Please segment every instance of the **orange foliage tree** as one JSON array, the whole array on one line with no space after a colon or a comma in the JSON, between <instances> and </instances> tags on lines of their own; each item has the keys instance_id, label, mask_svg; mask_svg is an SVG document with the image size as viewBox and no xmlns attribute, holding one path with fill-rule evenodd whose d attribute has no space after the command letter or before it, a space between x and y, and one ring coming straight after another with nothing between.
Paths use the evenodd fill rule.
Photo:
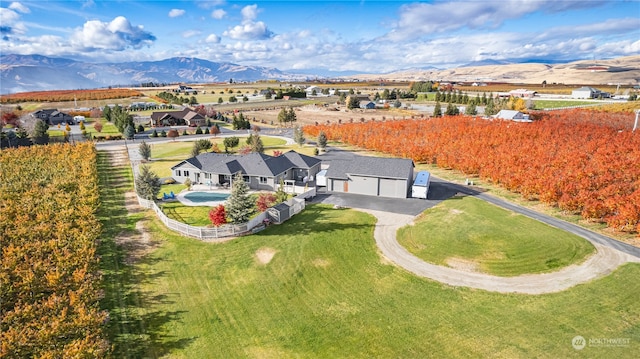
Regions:
<instances>
[{"instance_id":1,"label":"orange foliage tree","mask_svg":"<svg viewBox=\"0 0 640 359\"><path fill-rule=\"evenodd\" d=\"M477 175L533 200L540 200L590 220L602 222L619 231L640 232L640 133L631 131L635 114L580 110L569 110L531 114L537 121L529 124L462 116L426 119L308 126L303 130L310 136L317 136L322 130L329 139L414 160L418 163L436 164L440 167L455 169L469 175Z\"/></svg>"},{"instance_id":2,"label":"orange foliage tree","mask_svg":"<svg viewBox=\"0 0 640 359\"><path fill-rule=\"evenodd\" d=\"M0 357L28 358L35 357L49 358L100 357L108 356L111 350L102 328L107 314L99 309L100 279L96 249L101 229L96 213L99 205L95 148L90 144L60 145L25 147L0 151L0 240L2 273L0 279Z\"/></svg>"}]
</instances>

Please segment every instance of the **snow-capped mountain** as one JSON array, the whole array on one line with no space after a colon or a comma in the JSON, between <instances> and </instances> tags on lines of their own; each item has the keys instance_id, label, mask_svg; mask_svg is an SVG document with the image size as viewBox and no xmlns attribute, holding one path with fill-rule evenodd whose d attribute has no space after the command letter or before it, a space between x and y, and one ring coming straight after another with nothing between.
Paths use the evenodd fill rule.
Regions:
<instances>
[{"instance_id":1,"label":"snow-capped mountain","mask_svg":"<svg viewBox=\"0 0 640 359\"><path fill-rule=\"evenodd\" d=\"M91 63L59 58L54 58L38 55L1 55L0 60L0 94L33 91L96 88L111 86L135 86L144 83L190 83L240 81L253 81L265 79L286 80L301 80L314 77L309 75L286 73L275 68L242 65L230 63L220 63L194 58L179 57L156 61L113 63Z\"/></svg>"}]
</instances>

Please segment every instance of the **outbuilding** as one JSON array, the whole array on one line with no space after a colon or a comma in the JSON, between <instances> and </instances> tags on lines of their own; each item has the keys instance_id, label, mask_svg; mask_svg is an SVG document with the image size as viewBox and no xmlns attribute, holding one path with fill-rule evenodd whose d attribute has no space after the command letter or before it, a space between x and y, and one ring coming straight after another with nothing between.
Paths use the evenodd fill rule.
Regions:
<instances>
[{"instance_id":1,"label":"outbuilding","mask_svg":"<svg viewBox=\"0 0 640 359\"><path fill-rule=\"evenodd\" d=\"M332 160L326 174L327 191L396 198L407 198L412 185L414 164L411 159L388 158L361 156L355 156L351 160Z\"/></svg>"},{"instance_id":2,"label":"outbuilding","mask_svg":"<svg viewBox=\"0 0 640 359\"><path fill-rule=\"evenodd\" d=\"M415 198L427 199L430 182L430 173L426 171L420 171L416 176L416 178L412 186L412 197Z\"/></svg>"}]
</instances>

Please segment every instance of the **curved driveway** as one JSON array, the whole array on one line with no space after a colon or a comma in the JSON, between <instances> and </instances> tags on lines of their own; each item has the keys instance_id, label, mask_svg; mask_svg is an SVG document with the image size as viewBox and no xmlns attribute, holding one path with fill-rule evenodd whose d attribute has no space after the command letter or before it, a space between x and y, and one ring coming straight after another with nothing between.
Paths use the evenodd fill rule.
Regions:
<instances>
[{"instance_id":1,"label":"curved driveway","mask_svg":"<svg viewBox=\"0 0 640 359\"><path fill-rule=\"evenodd\" d=\"M453 286L461 286L498 292L510 293L542 294L562 291L578 284L602 277L610 273L621 265L630 262L640 262L640 258L630 255L609 247L594 243L597 252L580 265L571 265L559 271L549 273L525 275L513 277L501 277L480 273L460 270L428 263L410 253L396 241L396 233L398 229L411 223L415 217L410 215L394 214L386 212L370 210L362 210L373 215L378 219L374 232L376 243L384 256L401 267L419 276L429 278Z\"/></svg>"}]
</instances>

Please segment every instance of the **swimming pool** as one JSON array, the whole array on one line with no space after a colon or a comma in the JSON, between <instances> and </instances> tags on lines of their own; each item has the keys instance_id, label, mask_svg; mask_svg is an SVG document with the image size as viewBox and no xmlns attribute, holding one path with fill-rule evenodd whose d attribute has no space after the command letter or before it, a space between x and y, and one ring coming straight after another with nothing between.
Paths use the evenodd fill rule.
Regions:
<instances>
[{"instance_id":1,"label":"swimming pool","mask_svg":"<svg viewBox=\"0 0 640 359\"><path fill-rule=\"evenodd\" d=\"M230 195L230 194L223 193L203 192L193 191L195 192L190 192L184 195L184 198L192 202L197 203L210 202L221 201L225 201Z\"/></svg>"}]
</instances>

